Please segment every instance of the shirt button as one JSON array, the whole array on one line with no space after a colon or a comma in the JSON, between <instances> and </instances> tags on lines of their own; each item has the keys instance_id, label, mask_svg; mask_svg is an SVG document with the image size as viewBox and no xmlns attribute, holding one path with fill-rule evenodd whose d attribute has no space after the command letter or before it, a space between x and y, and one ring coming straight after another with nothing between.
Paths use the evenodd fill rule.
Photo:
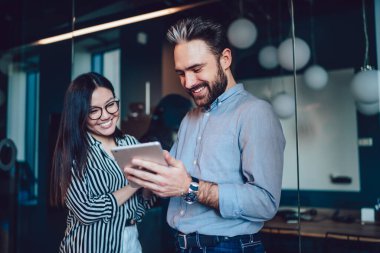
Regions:
<instances>
[{"instance_id":1,"label":"shirt button","mask_svg":"<svg viewBox=\"0 0 380 253\"><path fill-rule=\"evenodd\" d=\"M204 114L207 116L209 116L209 113Z\"/></svg>"},{"instance_id":2,"label":"shirt button","mask_svg":"<svg viewBox=\"0 0 380 253\"><path fill-rule=\"evenodd\" d=\"M196 165L197 163L196 159L195 161L194 159L193 164Z\"/></svg>"},{"instance_id":3,"label":"shirt button","mask_svg":"<svg viewBox=\"0 0 380 253\"><path fill-rule=\"evenodd\" d=\"M199 135L198 140L201 140L201 136L200 137Z\"/></svg>"},{"instance_id":4,"label":"shirt button","mask_svg":"<svg viewBox=\"0 0 380 253\"><path fill-rule=\"evenodd\" d=\"M183 216L185 212L184 210L181 210L180 213L181 216Z\"/></svg>"}]
</instances>

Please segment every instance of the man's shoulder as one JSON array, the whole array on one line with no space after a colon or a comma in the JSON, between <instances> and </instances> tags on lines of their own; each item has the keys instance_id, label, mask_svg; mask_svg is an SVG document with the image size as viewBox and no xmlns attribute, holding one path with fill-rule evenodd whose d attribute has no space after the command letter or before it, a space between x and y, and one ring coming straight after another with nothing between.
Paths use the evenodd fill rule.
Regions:
<instances>
[{"instance_id":1,"label":"man's shoulder","mask_svg":"<svg viewBox=\"0 0 380 253\"><path fill-rule=\"evenodd\" d=\"M239 96L237 106L240 108L246 108L247 110L261 108L270 108L272 107L269 101L266 100L262 98L257 97L254 95L245 90L239 94Z\"/></svg>"}]
</instances>

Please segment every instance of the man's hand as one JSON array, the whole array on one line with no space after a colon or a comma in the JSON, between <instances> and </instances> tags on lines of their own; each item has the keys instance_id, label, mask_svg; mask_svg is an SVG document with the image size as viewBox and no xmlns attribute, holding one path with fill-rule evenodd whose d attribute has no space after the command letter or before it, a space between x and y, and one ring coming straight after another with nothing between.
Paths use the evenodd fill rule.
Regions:
<instances>
[{"instance_id":1,"label":"man's hand","mask_svg":"<svg viewBox=\"0 0 380 253\"><path fill-rule=\"evenodd\" d=\"M188 191L189 186L191 182L191 178L187 172L186 168L182 162L170 156L169 152L164 151L164 156L166 161L169 166L165 166L152 162L142 160L138 159L133 159L132 163L134 167L140 167L145 169L145 170L129 167L125 167L124 170L128 180L150 190L157 195L161 197L168 197L179 196Z\"/></svg>"}]
</instances>

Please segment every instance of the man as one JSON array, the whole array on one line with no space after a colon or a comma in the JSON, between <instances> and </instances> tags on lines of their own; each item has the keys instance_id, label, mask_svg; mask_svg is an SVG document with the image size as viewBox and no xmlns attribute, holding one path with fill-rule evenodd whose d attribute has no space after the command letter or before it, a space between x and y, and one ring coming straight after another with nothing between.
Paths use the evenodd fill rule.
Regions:
<instances>
[{"instance_id":1,"label":"man","mask_svg":"<svg viewBox=\"0 0 380 253\"><path fill-rule=\"evenodd\" d=\"M125 172L129 180L150 189L160 197L171 197L166 220L176 232L176 241L179 252L221 252L227 249L234 252L260 252L265 252L258 233L265 222L274 216L279 206L282 179L283 157L285 142L281 126L270 105L246 92L242 84L237 84L231 71L232 55L227 43L226 35L220 24L200 18L181 20L169 29L167 36L170 42L174 44L174 52L175 68L182 85L192 97L197 107L188 113L181 124L177 139L170 152L163 152L169 167L137 159L132 160L135 166L145 168L149 171L125 167Z\"/></svg>"}]
</instances>

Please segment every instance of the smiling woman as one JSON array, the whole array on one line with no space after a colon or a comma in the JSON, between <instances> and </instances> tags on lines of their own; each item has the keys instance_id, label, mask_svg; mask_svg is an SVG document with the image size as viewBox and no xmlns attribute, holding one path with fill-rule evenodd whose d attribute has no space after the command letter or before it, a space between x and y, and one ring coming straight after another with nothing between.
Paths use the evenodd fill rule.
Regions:
<instances>
[{"instance_id":1,"label":"smiling woman","mask_svg":"<svg viewBox=\"0 0 380 253\"><path fill-rule=\"evenodd\" d=\"M69 210L65 234L60 246L60 252L141 252L136 222L140 221L149 205L151 199L145 199L138 185L132 186L127 183L110 150L115 147L136 144L137 140L131 136L122 134L117 125L119 118L119 110L118 101L115 97L114 89L110 81L98 73L90 72L79 76L71 83L66 93L64 107L55 150L53 157L52 186L52 204L64 204ZM103 242L106 237L107 243Z\"/></svg>"},{"instance_id":2,"label":"smiling woman","mask_svg":"<svg viewBox=\"0 0 380 253\"><path fill-rule=\"evenodd\" d=\"M97 137L97 139L101 139L104 144L111 141L111 147L114 141L109 137L114 133L116 128L116 124L119 119L119 112L118 100L114 98L113 93L109 89L101 87L97 87L93 92L91 102L91 106L90 110L88 114L87 126L89 131L92 135ZM105 150L109 153L109 149Z\"/></svg>"}]
</instances>

